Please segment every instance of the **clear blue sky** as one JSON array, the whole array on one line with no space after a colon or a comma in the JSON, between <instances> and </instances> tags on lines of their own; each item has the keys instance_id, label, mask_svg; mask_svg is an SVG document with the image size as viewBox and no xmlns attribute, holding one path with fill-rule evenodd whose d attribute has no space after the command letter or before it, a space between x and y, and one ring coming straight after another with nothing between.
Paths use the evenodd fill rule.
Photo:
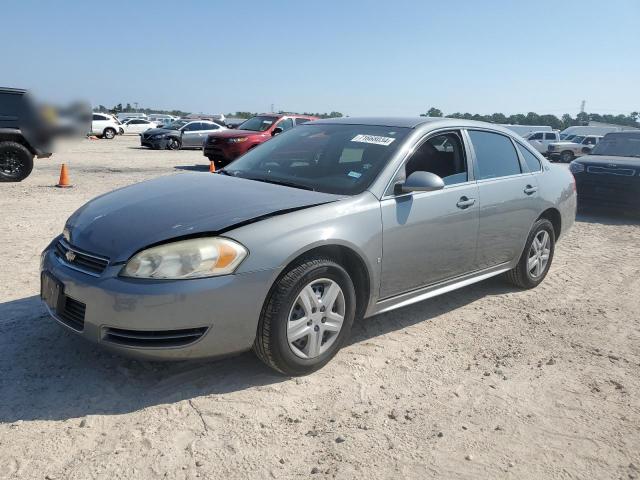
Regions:
<instances>
[{"instance_id":1,"label":"clear blue sky","mask_svg":"<svg viewBox=\"0 0 640 480\"><path fill-rule=\"evenodd\" d=\"M136 102L143 106L212 113L242 110L267 111L272 103L276 109L296 111L339 111L351 115L415 115L434 105L447 113L458 111L477 113L577 113L581 99L587 100L587 111L603 113L627 113L640 109L640 0L575 1L539 0L384 1L319 0L204 1L40 1L22 0L4 2L1 9L3 48L0 81L1 85L31 88L48 100L85 98L95 105Z\"/></svg>"}]
</instances>

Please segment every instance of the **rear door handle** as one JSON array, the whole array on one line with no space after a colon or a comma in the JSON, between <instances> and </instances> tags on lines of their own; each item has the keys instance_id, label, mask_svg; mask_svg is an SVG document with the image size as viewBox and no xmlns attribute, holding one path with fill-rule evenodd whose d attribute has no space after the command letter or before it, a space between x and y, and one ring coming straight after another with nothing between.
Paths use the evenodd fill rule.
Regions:
<instances>
[{"instance_id":1,"label":"rear door handle","mask_svg":"<svg viewBox=\"0 0 640 480\"><path fill-rule=\"evenodd\" d=\"M469 198L465 196L464 196L459 199L459 200L456 205L457 207L461 209L465 209L475 204L475 199L473 198Z\"/></svg>"},{"instance_id":2,"label":"rear door handle","mask_svg":"<svg viewBox=\"0 0 640 480\"><path fill-rule=\"evenodd\" d=\"M524 190L524 193L528 195L532 195L533 193L537 192L538 188L534 186L530 185L527 185Z\"/></svg>"}]
</instances>

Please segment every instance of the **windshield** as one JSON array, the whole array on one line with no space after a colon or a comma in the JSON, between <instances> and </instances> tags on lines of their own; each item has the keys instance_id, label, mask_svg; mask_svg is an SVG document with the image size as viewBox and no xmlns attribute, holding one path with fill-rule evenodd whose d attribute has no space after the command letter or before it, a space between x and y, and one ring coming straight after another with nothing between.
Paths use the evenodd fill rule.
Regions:
<instances>
[{"instance_id":1,"label":"windshield","mask_svg":"<svg viewBox=\"0 0 640 480\"><path fill-rule=\"evenodd\" d=\"M609 134L602 139L594 148L591 152L591 155L626 156L633 157L640 157L640 134Z\"/></svg>"},{"instance_id":2,"label":"windshield","mask_svg":"<svg viewBox=\"0 0 640 480\"><path fill-rule=\"evenodd\" d=\"M569 140L571 141L571 142L579 144L583 141L585 137L583 136L576 136Z\"/></svg>"},{"instance_id":3,"label":"windshield","mask_svg":"<svg viewBox=\"0 0 640 480\"><path fill-rule=\"evenodd\" d=\"M163 127L169 129L178 130L189 122L185 120L179 120L170 123Z\"/></svg>"},{"instance_id":4,"label":"windshield","mask_svg":"<svg viewBox=\"0 0 640 480\"><path fill-rule=\"evenodd\" d=\"M398 149L411 129L405 128L361 125L327 124L313 125L305 124L277 136L257 148L253 149L223 169L221 173L244 178L334 194L355 195L366 190Z\"/></svg>"},{"instance_id":5,"label":"windshield","mask_svg":"<svg viewBox=\"0 0 640 480\"><path fill-rule=\"evenodd\" d=\"M250 118L241 124L236 128L242 130L248 130L252 131L261 132L268 130L278 118L273 116L258 116Z\"/></svg>"}]
</instances>

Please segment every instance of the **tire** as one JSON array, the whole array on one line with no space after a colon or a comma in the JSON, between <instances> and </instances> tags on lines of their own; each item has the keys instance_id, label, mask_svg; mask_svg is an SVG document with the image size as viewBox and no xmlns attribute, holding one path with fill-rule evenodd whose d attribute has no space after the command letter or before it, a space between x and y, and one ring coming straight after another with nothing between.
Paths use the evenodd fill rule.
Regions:
<instances>
[{"instance_id":1,"label":"tire","mask_svg":"<svg viewBox=\"0 0 640 480\"><path fill-rule=\"evenodd\" d=\"M552 263L555 249L555 232L552 223L548 220L543 218L538 220L533 226L530 232L523 252L516 267L508 272L506 276L509 282L520 288L527 289L535 288L544 280ZM548 236L548 254L546 264L536 272L532 272L529 266L529 262L536 249L533 245L534 241L544 236L545 231Z\"/></svg>"},{"instance_id":2,"label":"tire","mask_svg":"<svg viewBox=\"0 0 640 480\"><path fill-rule=\"evenodd\" d=\"M563 163L569 163L574 160L574 156L573 152L569 151L563 151L560 155L560 161Z\"/></svg>"},{"instance_id":3,"label":"tire","mask_svg":"<svg viewBox=\"0 0 640 480\"><path fill-rule=\"evenodd\" d=\"M20 182L29 176L33 168L33 154L22 144L15 142L8 141L6 142L0 142L0 182Z\"/></svg>"},{"instance_id":4,"label":"tire","mask_svg":"<svg viewBox=\"0 0 640 480\"><path fill-rule=\"evenodd\" d=\"M180 141L178 139L174 138L170 138L168 142L167 143L167 149L172 150L179 150L181 147Z\"/></svg>"},{"instance_id":5,"label":"tire","mask_svg":"<svg viewBox=\"0 0 640 480\"><path fill-rule=\"evenodd\" d=\"M261 313L253 348L258 357L266 364L277 371L290 376L306 375L321 368L333 358L349 336L356 312L356 297L354 285L347 271L332 259L322 257L305 259L293 266L278 279L272 288ZM309 308L314 305L311 315L302 315L300 320L294 318L296 312L306 313L299 298L309 291L313 295L320 295L317 300L309 303ZM292 322L303 322L297 325L308 331L308 336L304 336L290 343L289 334ZM322 306L321 300L332 291L334 284L340 288L334 303L330 304L331 312L327 313ZM332 315L340 316L340 311L343 315L340 331L331 331L327 326L336 327ZM312 344L314 338L318 340L315 353ZM305 345L309 355L305 357ZM312 288L321 288L319 293Z\"/></svg>"},{"instance_id":6,"label":"tire","mask_svg":"<svg viewBox=\"0 0 640 480\"><path fill-rule=\"evenodd\" d=\"M111 140L111 139L115 138L116 134L117 134L116 130L110 127L106 128L105 128L103 132L103 138Z\"/></svg>"}]
</instances>

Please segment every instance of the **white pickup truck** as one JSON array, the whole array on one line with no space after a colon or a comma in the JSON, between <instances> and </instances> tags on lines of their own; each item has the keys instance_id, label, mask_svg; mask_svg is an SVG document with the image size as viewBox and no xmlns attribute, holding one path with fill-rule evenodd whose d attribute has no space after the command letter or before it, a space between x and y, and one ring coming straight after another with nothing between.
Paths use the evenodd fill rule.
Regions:
<instances>
[{"instance_id":1,"label":"white pickup truck","mask_svg":"<svg viewBox=\"0 0 640 480\"><path fill-rule=\"evenodd\" d=\"M548 149L548 147L551 143L560 141L560 133L557 131L535 131L531 132L524 137L536 150L546 156Z\"/></svg>"},{"instance_id":2,"label":"white pickup truck","mask_svg":"<svg viewBox=\"0 0 640 480\"><path fill-rule=\"evenodd\" d=\"M550 144L548 148L547 155L549 159L558 159L564 163L569 163L577 157L584 155L589 154L593 147L598 144L603 137L599 135L585 135L587 136L578 135L570 141L561 141Z\"/></svg>"}]
</instances>

